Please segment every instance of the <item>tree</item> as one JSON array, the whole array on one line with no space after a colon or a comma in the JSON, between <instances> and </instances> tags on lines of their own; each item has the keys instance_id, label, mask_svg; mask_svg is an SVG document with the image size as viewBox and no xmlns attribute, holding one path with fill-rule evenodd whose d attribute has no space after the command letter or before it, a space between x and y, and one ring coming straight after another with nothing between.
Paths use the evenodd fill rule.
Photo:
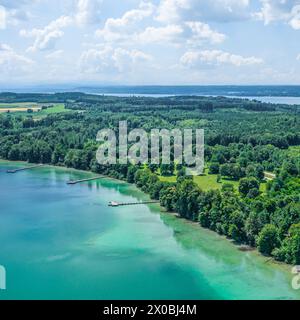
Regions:
<instances>
[{"instance_id":1,"label":"tree","mask_svg":"<svg viewBox=\"0 0 300 320\"><path fill-rule=\"evenodd\" d=\"M148 167L152 173L154 173L158 170L159 166L156 164L149 164Z\"/></svg>"},{"instance_id":2,"label":"tree","mask_svg":"<svg viewBox=\"0 0 300 320\"><path fill-rule=\"evenodd\" d=\"M255 177L255 166L251 164L252 165L248 165L246 168L246 176L249 177Z\"/></svg>"},{"instance_id":3,"label":"tree","mask_svg":"<svg viewBox=\"0 0 300 320\"><path fill-rule=\"evenodd\" d=\"M177 179L181 177L185 177L186 175L186 169L187 168L183 167L181 169L177 171Z\"/></svg>"},{"instance_id":4,"label":"tree","mask_svg":"<svg viewBox=\"0 0 300 320\"><path fill-rule=\"evenodd\" d=\"M51 158L53 164L63 163L65 158L66 153L62 144L57 144L55 148L53 153L52 154L52 160Z\"/></svg>"},{"instance_id":5,"label":"tree","mask_svg":"<svg viewBox=\"0 0 300 320\"><path fill-rule=\"evenodd\" d=\"M244 178L240 180L239 187L239 191L242 196L247 196L251 190L253 194L256 191L257 192L258 190L257 196L259 193L259 183L256 178L250 177L252 178ZM252 190L256 190L254 191ZM252 195L251 193L250 195Z\"/></svg>"},{"instance_id":6,"label":"tree","mask_svg":"<svg viewBox=\"0 0 300 320\"><path fill-rule=\"evenodd\" d=\"M256 238L266 223L266 217L264 213L253 211L251 211L245 222L245 230L248 242L250 245L255 246L256 242Z\"/></svg>"},{"instance_id":7,"label":"tree","mask_svg":"<svg viewBox=\"0 0 300 320\"><path fill-rule=\"evenodd\" d=\"M176 187L174 186L169 186L167 185L161 189L159 197L160 203L163 207L165 207L167 211L173 211L175 207L176 199Z\"/></svg>"},{"instance_id":8,"label":"tree","mask_svg":"<svg viewBox=\"0 0 300 320\"><path fill-rule=\"evenodd\" d=\"M220 174L223 176L228 177L235 180L239 180L244 174L239 164L228 163L223 165L220 168Z\"/></svg>"},{"instance_id":9,"label":"tree","mask_svg":"<svg viewBox=\"0 0 300 320\"><path fill-rule=\"evenodd\" d=\"M234 191L234 185L229 183L226 183L222 185L222 193L229 192L229 193L233 193Z\"/></svg>"},{"instance_id":10,"label":"tree","mask_svg":"<svg viewBox=\"0 0 300 320\"><path fill-rule=\"evenodd\" d=\"M289 232L288 236L283 242L282 246L278 249L274 250L274 255L277 260L284 261L291 264L300 264L300 223L296 224L293 224L289 230Z\"/></svg>"},{"instance_id":11,"label":"tree","mask_svg":"<svg viewBox=\"0 0 300 320\"><path fill-rule=\"evenodd\" d=\"M283 166L282 170L287 172L288 174L293 176L297 176L298 172L298 169L296 164L295 161L290 160L286 160L283 165Z\"/></svg>"},{"instance_id":12,"label":"tree","mask_svg":"<svg viewBox=\"0 0 300 320\"><path fill-rule=\"evenodd\" d=\"M177 185L177 195L176 208L181 216L190 219L194 219L198 214L199 208L199 204L198 199L201 193L201 192L200 188L190 179L186 179Z\"/></svg>"},{"instance_id":13,"label":"tree","mask_svg":"<svg viewBox=\"0 0 300 320\"><path fill-rule=\"evenodd\" d=\"M236 225L234 224L230 224L228 234L231 238L237 242L240 242L241 240L241 235L240 231Z\"/></svg>"},{"instance_id":14,"label":"tree","mask_svg":"<svg viewBox=\"0 0 300 320\"><path fill-rule=\"evenodd\" d=\"M136 173L138 169L139 168L135 166L131 166L128 168L127 175L127 182L132 183L134 183L135 173Z\"/></svg>"},{"instance_id":15,"label":"tree","mask_svg":"<svg viewBox=\"0 0 300 320\"><path fill-rule=\"evenodd\" d=\"M19 145L13 145L8 153L8 159L11 160L16 161L14 160L19 160L19 155L20 151L19 149Z\"/></svg>"},{"instance_id":16,"label":"tree","mask_svg":"<svg viewBox=\"0 0 300 320\"><path fill-rule=\"evenodd\" d=\"M264 171L264 167L261 165L257 165L255 168L255 177L260 181L261 181L265 178Z\"/></svg>"},{"instance_id":17,"label":"tree","mask_svg":"<svg viewBox=\"0 0 300 320\"><path fill-rule=\"evenodd\" d=\"M157 183L152 184L149 188L149 194L151 199L154 199L159 200L160 191L161 191L164 186L164 183L159 181L155 182Z\"/></svg>"},{"instance_id":18,"label":"tree","mask_svg":"<svg viewBox=\"0 0 300 320\"><path fill-rule=\"evenodd\" d=\"M173 175L174 171L174 163L169 163L171 164L161 164L160 169L161 175L164 176L168 176Z\"/></svg>"},{"instance_id":19,"label":"tree","mask_svg":"<svg viewBox=\"0 0 300 320\"><path fill-rule=\"evenodd\" d=\"M210 167L209 168L209 174L219 174L220 167L219 163L211 163Z\"/></svg>"},{"instance_id":20,"label":"tree","mask_svg":"<svg viewBox=\"0 0 300 320\"><path fill-rule=\"evenodd\" d=\"M34 127L35 124L33 119L31 116L29 117L25 119L24 118L23 124L23 128L29 128Z\"/></svg>"},{"instance_id":21,"label":"tree","mask_svg":"<svg viewBox=\"0 0 300 320\"><path fill-rule=\"evenodd\" d=\"M257 240L257 244L258 250L262 253L266 255L271 255L272 251L277 247L278 247L280 243L279 241L278 230L275 226L271 224L266 224L263 228L259 234Z\"/></svg>"}]
</instances>

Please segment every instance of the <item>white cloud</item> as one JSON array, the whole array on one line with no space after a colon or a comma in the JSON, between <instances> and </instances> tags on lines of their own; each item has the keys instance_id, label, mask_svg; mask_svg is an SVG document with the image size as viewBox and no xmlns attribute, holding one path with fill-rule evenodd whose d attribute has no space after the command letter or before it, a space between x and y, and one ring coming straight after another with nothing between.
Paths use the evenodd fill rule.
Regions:
<instances>
[{"instance_id":1,"label":"white cloud","mask_svg":"<svg viewBox=\"0 0 300 320\"><path fill-rule=\"evenodd\" d=\"M218 32L211 29L209 25L198 21L194 22L191 21L184 24L172 24L160 27L147 27L144 31L137 35L136 34L137 39L136 40L145 43L159 42L162 43L169 44L173 42L176 43L186 44L191 46L195 46L202 45L206 41L210 43L215 44L221 43L225 40L226 36L223 34Z\"/></svg>"},{"instance_id":2,"label":"white cloud","mask_svg":"<svg viewBox=\"0 0 300 320\"><path fill-rule=\"evenodd\" d=\"M144 43L161 42L168 43L175 41L176 41L184 35L184 29L179 25L166 25L168 26L160 27L148 27L142 32L138 35L137 36L138 41L140 41Z\"/></svg>"},{"instance_id":3,"label":"white cloud","mask_svg":"<svg viewBox=\"0 0 300 320\"><path fill-rule=\"evenodd\" d=\"M209 25L198 21L197 22L191 21L186 23L186 25L190 28L192 32L192 36L190 40L188 41L192 44L194 44L200 41L205 40L209 40L211 43L216 44L222 43L225 39L227 37L223 34L218 32L211 29Z\"/></svg>"},{"instance_id":4,"label":"white cloud","mask_svg":"<svg viewBox=\"0 0 300 320\"><path fill-rule=\"evenodd\" d=\"M27 71L29 66L33 65L33 61L29 59L24 56L17 54L11 47L6 44L0 44L0 72L9 74Z\"/></svg>"},{"instance_id":5,"label":"white cloud","mask_svg":"<svg viewBox=\"0 0 300 320\"><path fill-rule=\"evenodd\" d=\"M102 38L107 42L119 40L128 38L129 34L136 32L137 23L141 22L144 19L151 16L154 11L154 5L149 2L141 2L138 9L129 10L120 18L111 18L107 19L103 28L96 31L96 35Z\"/></svg>"},{"instance_id":6,"label":"white cloud","mask_svg":"<svg viewBox=\"0 0 300 320\"><path fill-rule=\"evenodd\" d=\"M161 0L158 9L157 20L168 23L181 21L194 20L216 21L221 22L244 19L249 17L249 0L216 0L212 1L204 0Z\"/></svg>"},{"instance_id":7,"label":"white cloud","mask_svg":"<svg viewBox=\"0 0 300 320\"><path fill-rule=\"evenodd\" d=\"M238 55L233 54L219 50L205 50L203 51L188 51L181 57L180 61L182 65L191 68L207 64L210 65L219 65L226 64L233 65L238 67L243 66L259 64L263 63L262 59L254 57L245 57Z\"/></svg>"},{"instance_id":8,"label":"white cloud","mask_svg":"<svg viewBox=\"0 0 300 320\"><path fill-rule=\"evenodd\" d=\"M64 52L63 50L57 50L51 53L46 55L45 58L48 59L52 60L56 60L62 57L62 56Z\"/></svg>"},{"instance_id":9,"label":"white cloud","mask_svg":"<svg viewBox=\"0 0 300 320\"><path fill-rule=\"evenodd\" d=\"M297 6L294 6L291 12L291 18L289 22L289 24L293 29L298 30L300 29L300 5L295 5Z\"/></svg>"},{"instance_id":10,"label":"white cloud","mask_svg":"<svg viewBox=\"0 0 300 320\"><path fill-rule=\"evenodd\" d=\"M73 21L71 17L67 16L62 16L57 19L53 21L45 27L41 29L33 29L28 31L24 29L20 31L20 35L24 37L34 37L35 39L34 44L27 50L34 52L40 50L46 50L54 48L57 40L62 37L65 33L61 30L71 25L72 21Z\"/></svg>"},{"instance_id":11,"label":"white cloud","mask_svg":"<svg viewBox=\"0 0 300 320\"><path fill-rule=\"evenodd\" d=\"M75 16L75 18L76 22L80 25L84 25L98 23L101 19L101 10L102 0L78 0L77 7L77 12Z\"/></svg>"},{"instance_id":12,"label":"white cloud","mask_svg":"<svg viewBox=\"0 0 300 320\"><path fill-rule=\"evenodd\" d=\"M137 50L128 50L121 48L115 48L115 49L110 46L107 46L101 49L90 49L82 53L79 61L79 65L82 72L87 73L121 73L132 70L141 63L146 63L152 60L151 56L141 51Z\"/></svg>"},{"instance_id":13,"label":"white cloud","mask_svg":"<svg viewBox=\"0 0 300 320\"><path fill-rule=\"evenodd\" d=\"M261 10L253 15L260 20L263 20L266 25L270 24L271 22L278 21L282 21L288 23L292 28L297 30L300 29L300 0L259 0L262 4Z\"/></svg>"},{"instance_id":14,"label":"white cloud","mask_svg":"<svg viewBox=\"0 0 300 320\"><path fill-rule=\"evenodd\" d=\"M95 23L100 21L100 8L103 0L77 0L76 13L69 15L63 15L51 22L46 26L42 28L35 28L31 30L26 30L22 29L19 34L24 37L31 37L35 38L34 42L32 46L28 48L28 52L33 52L52 49L55 47L57 40L63 37L64 33L63 29L72 25L78 25L83 26L83 25ZM22 2L27 2L26 0Z\"/></svg>"}]
</instances>

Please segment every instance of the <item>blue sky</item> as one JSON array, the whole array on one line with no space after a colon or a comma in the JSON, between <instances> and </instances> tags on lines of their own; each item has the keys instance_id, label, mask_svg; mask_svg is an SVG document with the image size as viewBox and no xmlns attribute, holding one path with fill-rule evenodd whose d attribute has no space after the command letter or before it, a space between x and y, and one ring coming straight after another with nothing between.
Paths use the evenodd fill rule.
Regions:
<instances>
[{"instance_id":1,"label":"blue sky","mask_svg":"<svg viewBox=\"0 0 300 320\"><path fill-rule=\"evenodd\" d=\"M163 84L300 84L300 0L131 0L0 0L0 85L5 85L78 83L83 84L119 84L130 85Z\"/></svg>"}]
</instances>

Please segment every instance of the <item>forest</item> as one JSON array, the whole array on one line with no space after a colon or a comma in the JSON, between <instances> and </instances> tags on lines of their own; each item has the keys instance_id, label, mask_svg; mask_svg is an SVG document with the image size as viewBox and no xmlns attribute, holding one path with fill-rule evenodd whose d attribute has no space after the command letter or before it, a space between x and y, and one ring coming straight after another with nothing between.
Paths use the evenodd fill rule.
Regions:
<instances>
[{"instance_id":1,"label":"forest","mask_svg":"<svg viewBox=\"0 0 300 320\"><path fill-rule=\"evenodd\" d=\"M91 171L133 183L152 198L158 200L167 211L176 212L183 218L198 222L202 227L207 228L227 237L237 243L255 247L263 254L289 264L300 264L300 106L278 105L243 99L218 97L179 96L155 98L137 97L117 97L79 93L29 94L0 93L0 104L21 103L29 102L39 104L63 104L66 112L43 114L25 112L9 113L0 113L0 159L15 160L56 165ZM179 129L191 128L205 130L205 171L201 177L186 176L186 165L180 165L173 162L169 165L122 165L99 165L96 160L96 151L98 147L96 140L97 132L105 127L117 130L121 120L128 120L128 130L142 128L149 132L152 128Z\"/></svg>"}]
</instances>

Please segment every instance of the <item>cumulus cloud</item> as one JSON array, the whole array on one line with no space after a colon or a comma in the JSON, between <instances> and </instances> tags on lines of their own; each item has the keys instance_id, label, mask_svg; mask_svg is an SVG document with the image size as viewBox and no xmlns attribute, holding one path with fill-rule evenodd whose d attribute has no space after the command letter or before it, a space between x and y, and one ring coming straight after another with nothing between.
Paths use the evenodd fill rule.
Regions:
<instances>
[{"instance_id":1,"label":"cumulus cloud","mask_svg":"<svg viewBox=\"0 0 300 320\"><path fill-rule=\"evenodd\" d=\"M57 19L53 21L45 27L41 29L24 30L24 29L20 31L20 35L24 37L31 37L35 38L34 43L28 50L33 52L41 50L48 50L54 48L57 40L61 38L64 34L63 29L71 25L72 21L73 21L71 17L67 16L62 16Z\"/></svg>"},{"instance_id":2,"label":"cumulus cloud","mask_svg":"<svg viewBox=\"0 0 300 320\"><path fill-rule=\"evenodd\" d=\"M166 25L168 26L158 27L147 27L144 31L137 35L137 39L142 42L145 43L162 42L167 43L171 42L176 41L180 38L182 38L184 34L184 29L179 25Z\"/></svg>"},{"instance_id":3,"label":"cumulus cloud","mask_svg":"<svg viewBox=\"0 0 300 320\"><path fill-rule=\"evenodd\" d=\"M210 65L219 65L226 64L233 65L238 67L243 66L259 64L263 63L262 59L254 57L244 57L240 55L232 54L224 51L218 50L205 50L203 51L188 51L181 57L180 61L182 65L191 68L196 67L207 64Z\"/></svg>"},{"instance_id":4,"label":"cumulus cloud","mask_svg":"<svg viewBox=\"0 0 300 320\"><path fill-rule=\"evenodd\" d=\"M217 44L223 42L226 38L224 34L214 30L207 24L199 21L178 21L175 23L163 24L156 26L157 23L153 24L153 17L157 9L151 2L141 2L138 8L128 11L119 18L110 18L105 22L104 27L96 31L96 35L105 41L112 43L116 41L125 41L137 44L138 43L163 43L168 44L172 43L181 44L186 44L196 46L206 41L213 44ZM143 22L148 16L152 18L147 26L142 28Z\"/></svg>"},{"instance_id":5,"label":"cumulus cloud","mask_svg":"<svg viewBox=\"0 0 300 320\"><path fill-rule=\"evenodd\" d=\"M202 0L161 0L158 9L157 20L167 23L190 20L198 20L224 22L249 18L249 13L248 9L250 0L216 0L212 1Z\"/></svg>"},{"instance_id":6,"label":"cumulus cloud","mask_svg":"<svg viewBox=\"0 0 300 320\"><path fill-rule=\"evenodd\" d=\"M100 49L90 49L84 52L83 53L80 58L79 65L82 72L89 73L120 73L131 70L141 63L145 63L152 60L151 56L141 51L133 49L134 50L128 50L121 48L112 48L111 46L107 46Z\"/></svg>"},{"instance_id":7,"label":"cumulus cloud","mask_svg":"<svg viewBox=\"0 0 300 320\"><path fill-rule=\"evenodd\" d=\"M225 40L226 36L223 34L211 29L209 25L201 22L194 22L190 21L183 24L172 24L164 26L158 27L147 27L144 31L137 35L137 40L146 43L159 42L168 44L172 42L185 44L193 46L197 46L203 44L203 42L208 42L212 44L216 44L221 43Z\"/></svg>"},{"instance_id":8,"label":"cumulus cloud","mask_svg":"<svg viewBox=\"0 0 300 320\"><path fill-rule=\"evenodd\" d=\"M29 59L24 56L17 54L9 45L0 43L0 72L8 74L22 72L27 71L29 66L33 65L33 61Z\"/></svg>"},{"instance_id":9,"label":"cumulus cloud","mask_svg":"<svg viewBox=\"0 0 300 320\"><path fill-rule=\"evenodd\" d=\"M102 38L106 41L114 41L128 38L128 35L133 33L136 31L137 23L141 22L144 19L152 15L155 7L152 3L148 2L141 2L138 8L127 11L122 17L118 18L111 18L107 19L103 28L96 31L96 35Z\"/></svg>"},{"instance_id":10,"label":"cumulus cloud","mask_svg":"<svg viewBox=\"0 0 300 320\"><path fill-rule=\"evenodd\" d=\"M275 21L282 21L287 23L293 28L297 30L300 29L300 0L260 0L262 6L259 12L257 12L253 15L258 19L263 21L267 25Z\"/></svg>"},{"instance_id":11,"label":"cumulus cloud","mask_svg":"<svg viewBox=\"0 0 300 320\"><path fill-rule=\"evenodd\" d=\"M84 25L98 23L101 19L101 6L103 1L101 0L79 0L77 4L77 13L75 14L75 18L76 22L80 25Z\"/></svg>"},{"instance_id":12,"label":"cumulus cloud","mask_svg":"<svg viewBox=\"0 0 300 320\"><path fill-rule=\"evenodd\" d=\"M208 24L197 21L198 22L192 21L191 21L186 23L186 24L190 29L192 33L191 38L189 41L192 44L197 44L198 41L207 40L214 44L222 43L225 39L227 37L223 34L213 30L211 28Z\"/></svg>"},{"instance_id":13,"label":"cumulus cloud","mask_svg":"<svg viewBox=\"0 0 300 320\"><path fill-rule=\"evenodd\" d=\"M30 37L35 38L33 45L27 50L33 52L45 50L49 50L54 48L57 40L63 37L64 33L63 29L72 25L78 25L82 26L99 22L101 17L100 12L102 0L78 0L76 6L76 11L74 14L66 15L61 16L44 27L42 28L35 28L31 30L22 29L19 34L24 37ZM23 3L28 3L24 0Z\"/></svg>"}]
</instances>

